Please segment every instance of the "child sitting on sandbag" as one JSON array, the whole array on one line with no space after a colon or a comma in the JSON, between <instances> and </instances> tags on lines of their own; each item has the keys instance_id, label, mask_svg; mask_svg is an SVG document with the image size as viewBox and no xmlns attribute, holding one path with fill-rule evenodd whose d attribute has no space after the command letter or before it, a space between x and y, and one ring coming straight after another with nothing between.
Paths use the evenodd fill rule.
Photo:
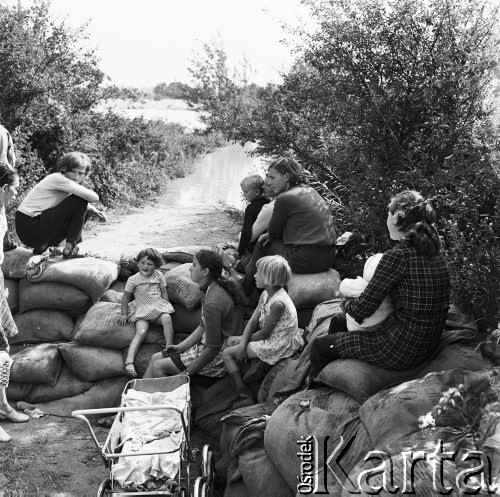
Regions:
<instances>
[{"instance_id":1,"label":"child sitting on sandbag","mask_svg":"<svg viewBox=\"0 0 500 497\"><path fill-rule=\"evenodd\" d=\"M122 327L129 321L135 323L136 333L130 344L125 361L125 371L130 377L134 378L138 376L134 365L135 356L147 333L151 322L161 324L163 328L166 346L172 345L174 332L170 315L175 311L169 300L164 276L158 269L163 263L161 254L155 248L147 248L140 251L136 258L139 272L128 278L124 291L121 303L121 315L118 322ZM133 293L135 300L129 302Z\"/></svg>"},{"instance_id":2,"label":"child sitting on sandbag","mask_svg":"<svg viewBox=\"0 0 500 497\"><path fill-rule=\"evenodd\" d=\"M234 388L238 396L238 400L232 406L236 408L254 404L254 400L250 391L243 381L240 372L238 363L250 359L257 358L271 365L291 356L305 344L298 326L297 312L293 303L284 287L289 283L291 272L288 262L281 256L275 255L261 258L257 261L256 286L263 289L258 305L247 324L241 337L231 337L228 341L229 347L222 352L223 359Z\"/></svg>"},{"instance_id":3,"label":"child sitting on sandbag","mask_svg":"<svg viewBox=\"0 0 500 497\"><path fill-rule=\"evenodd\" d=\"M365 263L363 273L363 277L358 277L355 279L345 278L340 285L340 293L343 298L356 298L361 295L371 280L380 261L383 255L381 252L368 258ZM372 331L378 329L381 323L393 312L394 308L391 298L388 295L372 315L364 319L361 324L357 323L355 319L347 313L345 315L348 331ZM336 318L334 314L332 321Z\"/></svg>"}]
</instances>

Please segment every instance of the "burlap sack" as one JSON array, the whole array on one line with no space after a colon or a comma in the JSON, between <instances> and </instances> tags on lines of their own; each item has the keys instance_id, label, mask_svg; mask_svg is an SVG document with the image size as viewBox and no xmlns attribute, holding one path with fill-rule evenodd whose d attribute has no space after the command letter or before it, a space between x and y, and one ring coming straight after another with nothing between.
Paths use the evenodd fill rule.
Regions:
<instances>
[{"instance_id":1,"label":"burlap sack","mask_svg":"<svg viewBox=\"0 0 500 497\"><path fill-rule=\"evenodd\" d=\"M135 334L135 326L132 322L120 327L118 323L121 311L121 305L116 303L98 302L91 307L83 319L76 326L76 331L72 340L82 345L89 345L109 348L114 349L122 349L129 346L131 341ZM155 343L164 337L162 326L152 324L145 338L144 343Z\"/></svg>"},{"instance_id":2,"label":"burlap sack","mask_svg":"<svg viewBox=\"0 0 500 497\"><path fill-rule=\"evenodd\" d=\"M11 371L11 380L18 383L39 383L55 385L62 366L62 359L59 353L57 344L49 344L47 343L23 348L22 350L12 355L13 363Z\"/></svg>"},{"instance_id":3,"label":"burlap sack","mask_svg":"<svg viewBox=\"0 0 500 497\"><path fill-rule=\"evenodd\" d=\"M29 393L33 385L32 383L18 383L10 381L8 386L6 390L7 399L11 401L16 401L25 400Z\"/></svg>"},{"instance_id":4,"label":"burlap sack","mask_svg":"<svg viewBox=\"0 0 500 497\"><path fill-rule=\"evenodd\" d=\"M33 310L14 316L14 320L18 328L19 333L10 339L11 344L56 342L63 341L70 341L74 330L74 322L65 312L57 310L45 309Z\"/></svg>"},{"instance_id":5,"label":"burlap sack","mask_svg":"<svg viewBox=\"0 0 500 497\"><path fill-rule=\"evenodd\" d=\"M124 375L124 366L121 351L102 347L87 346L76 343L68 343L59 345L59 350L65 363L73 375L81 381L94 382L103 379Z\"/></svg>"},{"instance_id":6,"label":"burlap sack","mask_svg":"<svg viewBox=\"0 0 500 497\"><path fill-rule=\"evenodd\" d=\"M172 270L165 274L165 278L167 285L168 294L171 301L183 305L189 312L199 306L201 301L199 285L191 280L189 268L192 266L189 262L180 266Z\"/></svg>"},{"instance_id":7,"label":"burlap sack","mask_svg":"<svg viewBox=\"0 0 500 497\"><path fill-rule=\"evenodd\" d=\"M55 385L39 384L34 384L26 398L26 401L33 404L43 402L48 402L50 401L78 395L88 390L94 383L82 381L74 376L70 371L67 366L63 364L61 371Z\"/></svg>"},{"instance_id":8,"label":"burlap sack","mask_svg":"<svg viewBox=\"0 0 500 497\"><path fill-rule=\"evenodd\" d=\"M185 246L171 247L163 250L162 254L165 261L173 261L183 263L192 263L194 255L200 250L210 250L211 248L207 246L198 246L194 245L192 246Z\"/></svg>"},{"instance_id":9,"label":"burlap sack","mask_svg":"<svg viewBox=\"0 0 500 497\"><path fill-rule=\"evenodd\" d=\"M73 286L62 283L53 282L41 283L32 283L26 279L21 279L19 286L19 311L23 313L30 310L37 309L57 309L62 310L74 317L86 311L91 306L91 301L88 295L81 290Z\"/></svg>"},{"instance_id":10,"label":"burlap sack","mask_svg":"<svg viewBox=\"0 0 500 497\"><path fill-rule=\"evenodd\" d=\"M320 303L334 298L339 296L340 280L340 275L335 269L330 269L322 273L312 274L293 274L288 284L288 293L294 304L297 309L314 307Z\"/></svg>"},{"instance_id":11,"label":"burlap sack","mask_svg":"<svg viewBox=\"0 0 500 497\"><path fill-rule=\"evenodd\" d=\"M352 442L342 461L342 468L349 472L355 465L372 447L367 433L359 419L358 414L359 403L342 392L334 392L323 390L309 390L297 393L285 400L273 413L268 421L264 437L264 445L270 458L290 488L297 488L298 478L301 474L301 460L296 453L301 451L298 442L303 441L310 436L316 437L319 461L321 464L330 455L339 442L341 437ZM333 474L326 474L327 487L333 486L334 480ZM320 467L318 477L321 482L325 480L324 467ZM326 451L323 451L325 437L330 437L327 441ZM330 492L326 495L335 495Z\"/></svg>"},{"instance_id":12,"label":"burlap sack","mask_svg":"<svg viewBox=\"0 0 500 497\"><path fill-rule=\"evenodd\" d=\"M180 262L170 261L164 264L160 267L160 271L164 274L165 274L179 266L183 264Z\"/></svg>"},{"instance_id":13,"label":"burlap sack","mask_svg":"<svg viewBox=\"0 0 500 497\"><path fill-rule=\"evenodd\" d=\"M253 447L239 455L238 459L240 471L249 497L293 497L295 492L282 477L269 457L264 447Z\"/></svg>"},{"instance_id":14,"label":"burlap sack","mask_svg":"<svg viewBox=\"0 0 500 497\"><path fill-rule=\"evenodd\" d=\"M60 416L71 416L72 411L84 409L93 409L119 407L121 400L121 395L125 386L130 379L126 377L115 377L117 378L106 379L94 384L90 389L83 393L78 395L44 403L37 404L37 407L41 409L44 413Z\"/></svg>"},{"instance_id":15,"label":"burlap sack","mask_svg":"<svg viewBox=\"0 0 500 497\"><path fill-rule=\"evenodd\" d=\"M123 292L119 292L114 290L108 289L101 297L99 300L101 302L117 303L121 303L123 295Z\"/></svg>"},{"instance_id":16,"label":"burlap sack","mask_svg":"<svg viewBox=\"0 0 500 497\"><path fill-rule=\"evenodd\" d=\"M118 280L116 280L110 285L109 290L112 290L121 293L124 291L126 283L126 281Z\"/></svg>"},{"instance_id":17,"label":"burlap sack","mask_svg":"<svg viewBox=\"0 0 500 497\"><path fill-rule=\"evenodd\" d=\"M466 390L471 392L478 390L486 394L491 388L489 382L493 374L499 374L500 368L490 368L482 371L471 371L459 369L430 373L423 378L406 382L391 389L382 391L371 397L362 404L359 410L359 415L369 434L375 448L382 448L396 440L402 439L417 431L419 427L419 418L431 412L434 406L438 404L443 392L462 383ZM460 428L461 416L455 419L451 410L446 416L442 415L440 419L441 426L456 426Z\"/></svg>"},{"instance_id":18,"label":"burlap sack","mask_svg":"<svg viewBox=\"0 0 500 497\"><path fill-rule=\"evenodd\" d=\"M1 270L6 278L17 279L23 279L26 275L26 266L29 260L33 255L32 250L20 247L4 253L4 260L1 266Z\"/></svg>"},{"instance_id":19,"label":"burlap sack","mask_svg":"<svg viewBox=\"0 0 500 497\"><path fill-rule=\"evenodd\" d=\"M175 313L171 315L173 328L175 334L189 334L195 330L200 323L201 319L201 305L192 310L188 311L183 305L172 303L175 310Z\"/></svg>"},{"instance_id":20,"label":"burlap sack","mask_svg":"<svg viewBox=\"0 0 500 497\"><path fill-rule=\"evenodd\" d=\"M480 370L486 368L491 363L482 357L480 352L471 347L464 346L459 344L454 344L445 348L430 361L409 370L401 371L389 370L354 359L344 359L333 361L323 369L317 377L316 381L348 394L361 403L380 391L413 379L422 377L431 372L462 368L470 370Z\"/></svg>"},{"instance_id":21,"label":"burlap sack","mask_svg":"<svg viewBox=\"0 0 500 497\"><path fill-rule=\"evenodd\" d=\"M6 293L7 301L10 310L13 315L17 313L19 309L19 281L15 279L5 278L4 281L4 285Z\"/></svg>"},{"instance_id":22,"label":"burlap sack","mask_svg":"<svg viewBox=\"0 0 500 497\"><path fill-rule=\"evenodd\" d=\"M90 257L75 259L63 259L62 256L55 261L50 260L42 274L31 280L35 284L50 282L62 283L73 286L81 290L87 294L93 302L96 302L109 287L118 277L119 266L116 263L101 259Z\"/></svg>"}]
</instances>

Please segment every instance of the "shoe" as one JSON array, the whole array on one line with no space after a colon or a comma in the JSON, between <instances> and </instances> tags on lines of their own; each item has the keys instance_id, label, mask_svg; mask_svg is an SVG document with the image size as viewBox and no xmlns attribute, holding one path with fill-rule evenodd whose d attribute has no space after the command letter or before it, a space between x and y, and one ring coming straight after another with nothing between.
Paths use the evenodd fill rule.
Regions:
<instances>
[{"instance_id":1,"label":"shoe","mask_svg":"<svg viewBox=\"0 0 500 497\"><path fill-rule=\"evenodd\" d=\"M88 257L88 254L86 253L77 253L71 252L69 253L63 253L63 259L71 259L84 258Z\"/></svg>"},{"instance_id":2,"label":"shoe","mask_svg":"<svg viewBox=\"0 0 500 497\"><path fill-rule=\"evenodd\" d=\"M0 443L3 442L8 442L12 440L12 437L0 427Z\"/></svg>"},{"instance_id":3,"label":"shoe","mask_svg":"<svg viewBox=\"0 0 500 497\"><path fill-rule=\"evenodd\" d=\"M0 419L8 419L13 422L17 423L26 422L30 419L29 415L22 413L19 412L14 409L11 410L7 412L3 411L0 410Z\"/></svg>"},{"instance_id":4,"label":"shoe","mask_svg":"<svg viewBox=\"0 0 500 497\"><path fill-rule=\"evenodd\" d=\"M138 375L133 362L126 362L124 366L125 373L131 378L136 378L139 376Z\"/></svg>"}]
</instances>

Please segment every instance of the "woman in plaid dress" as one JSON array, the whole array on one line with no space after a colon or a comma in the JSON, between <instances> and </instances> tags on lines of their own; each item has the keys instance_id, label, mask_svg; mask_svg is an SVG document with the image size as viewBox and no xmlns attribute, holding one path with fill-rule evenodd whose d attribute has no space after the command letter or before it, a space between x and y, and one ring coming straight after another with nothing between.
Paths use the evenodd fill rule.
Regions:
<instances>
[{"instance_id":1,"label":"woman in plaid dress","mask_svg":"<svg viewBox=\"0 0 500 497\"><path fill-rule=\"evenodd\" d=\"M311 355L310 383L324 366L337 358L353 358L389 369L400 370L410 369L425 361L437 346L446 321L450 295L450 279L445 260L440 254L440 240L432 224L436 217L433 207L418 192L407 190L395 196L390 202L387 222L390 238L399 243L384 254L371 281L359 298L345 302L345 311L359 323L373 314L387 296L391 297L395 310L375 331L347 331L345 313L337 314L332 318L328 335L317 338L312 342Z\"/></svg>"},{"instance_id":2,"label":"woman in plaid dress","mask_svg":"<svg viewBox=\"0 0 500 497\"><path fill-rule=\"evenodd\" d=\"M12 360L8 354L10 349L8 339L12 336L16 335L18 331L12 317L5 293L4 280L3 274L0 270L0 420L7 419L14 422L24 422L29 420L29 416L15 410L8 404L6 396L6 389L9 383L10 371ZM0 240L3 240L4 236L7 231L7 220L5 214L5 207L17 194L17 190L19 186L19 176L5 164L0 164ZM7 442L12 439L0 426L0 442ZM3 250L3 246L0 242L0 265L4 260Z\"/></svg>"}]
</instances>

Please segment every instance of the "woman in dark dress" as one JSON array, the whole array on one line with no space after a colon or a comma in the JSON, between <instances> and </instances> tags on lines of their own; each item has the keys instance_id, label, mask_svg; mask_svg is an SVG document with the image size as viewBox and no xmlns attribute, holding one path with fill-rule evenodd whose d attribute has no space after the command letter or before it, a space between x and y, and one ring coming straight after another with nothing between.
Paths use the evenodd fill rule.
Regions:
<instances>
[{"instance_id":1,"label":"woman in dark dress","mask_svg":"<svg viewBox=\"0 0 500 497\"><path fill-rule=\"evenodd\" d=\"M315 189L305 184L304 174L299 164L293 158L281 158L271 163L268 170L267 181L273 188L276 198L272 215L267 228L268 232L262 235L255 246L252 256L245 269L245 274L241 282L245 294L250 295L255 287L256 261L262 257L269 255L281 255L287 260L291 268L292 272L306 274L323 272L332 267L335 255L336 239L333 217L327 204Z\"/></svg>"},{"instance_id":2,"label":"woman in dark dress","mask_svg":"<svg viewBox=\"0 0 500 497\"><path fill-rule=\"evenodd\" d=\"M332 318L328 335L316 338L312 344L310 359L311 363L310 376L311 382L327 364L339 358L353 358L388 369L401 370L410 369L425 361L438 345L446 321L450 297L450 279L445 260L440 254L440 241L433 224L436 217L433 207L418 192L407 190L395 196L390 202L387 222L390 238L399 243L384 254L372 279L360 297L346 302L344 310L359 323L374 313L386 296L391 296L395 310L376 331L347 331L345 314L337 314Z\"/></svg>"}]
</instances>

